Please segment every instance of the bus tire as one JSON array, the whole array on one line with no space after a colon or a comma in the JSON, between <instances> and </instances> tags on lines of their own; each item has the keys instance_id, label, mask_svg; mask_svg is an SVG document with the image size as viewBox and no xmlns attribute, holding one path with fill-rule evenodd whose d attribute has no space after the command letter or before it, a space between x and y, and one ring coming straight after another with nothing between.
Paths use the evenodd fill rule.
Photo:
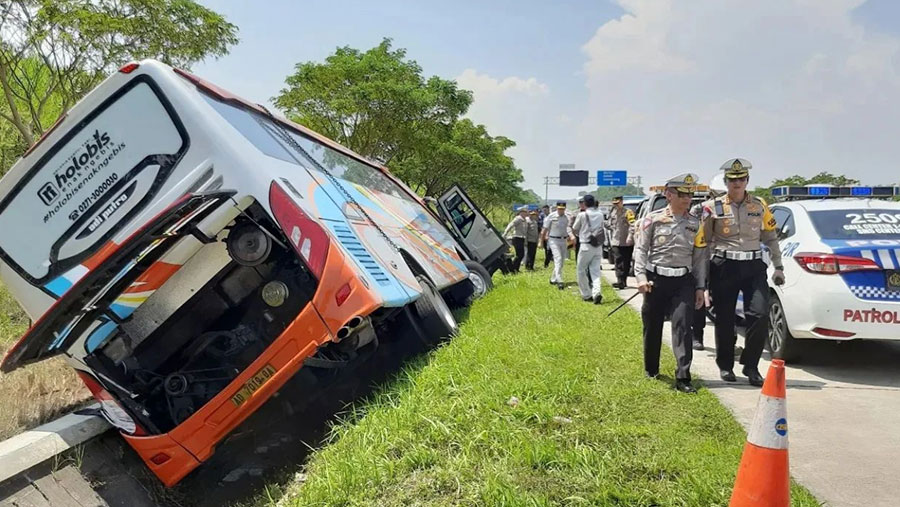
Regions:
<instances>
[{"instance_id":1,"label":"bus tire","mask_svg":"<svg viewBox=\"0 0 900 507\"><path fill-rule=\"evenodd\" d=\"M468 260L463 262L469 271L469 279L474 287L474 290L469 301L465 305L470 304L472 300L482 297L493 288L492 278L487 269L478 262Z\"/></svg>"},{"instance_id":2,"label":"bus tire","mask_svg":"<svg viewBox=\"0 0 900 507\"><path fill-rule=\"evenodd\" d=\"M412 312L415 319L415 324L419 329L420 339L427 344L436 343L455 334L458 329L458 325L448 305L432 282L427 277L417 274L416 278L423 290L422 294L412 305Z\"/></svg>"}]
</instances>

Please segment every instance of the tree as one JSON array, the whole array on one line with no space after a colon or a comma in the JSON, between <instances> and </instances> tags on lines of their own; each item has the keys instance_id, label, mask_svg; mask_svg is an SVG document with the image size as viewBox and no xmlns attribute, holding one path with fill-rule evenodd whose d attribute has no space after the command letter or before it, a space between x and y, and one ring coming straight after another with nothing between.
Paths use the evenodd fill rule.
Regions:
<instances>
[{"instance_id":1,"label":"tree","mask_svg":"<svg viewBox=\"0 0 900 507\"><path fill-rule=\"evenodd\" d=\"M14 143L17 156L60 116L124 61L154 58L176 66L187 67L209 56L223 56L237 40L237 27L218 14L190 0L8 0L0 5L0 118L14 127L19 140ZM0 166L0 174L9 166Z\"/></svg>"},{"instance_id":2,"label":"tree","mask_svg":"<svg viewBox=\"0 0 900 507\"><path fill-rule=\"evenodd\" d=\"M379 45L364 52L348 47L340 47L322 63L308 62L296 64L294 73L286 78L286 87L272 100L291 119L335 140L362 155L384 165L421 195L439 196L454 183L460 183L486 213L493 207L507 205L522 197L518 184L523 180L520 170L506 152L516 144L506 137L490 135L484 126L462 118L472 101L472 93L458 88L455 82L435 77L426 78L416 61L407 60L405 49L393 49L391 39L384 39Z\"/></svg>"},{"instance_id":3,"label":"tree","mask_svg":"<svg viewBox=\"0 0 900 507\"><path fill-rule=\"evenodd\" d=\"M508 204L521 197L522 190L517 186L523 179L520 171L505 151L514 146L514 142L502 136L494 137L490 136L483 125L475 125L470 119L463 119L455 122L448 136L443 136L438 133L421 139L418 148L400 162L392 165L392 172L405 181L416 191L423 195L439 196L456 183L462 185L476 202L483 207Z\"/></svg>"},{"instance_id":4,"label":"tree","mask_svg":"<svg viewBox=\"0 0 900 507\"><path fill-rule=\"evenodd\" d=\"M420 66L414 61L406 59L405 49L392 49L390 39L384 39L379 45L364 52L348 47L339 48L322 63L308 62L296 64L296 72L285 79L287 85L273 101L293 120L337 141L364 156L383 164L399 162L415 153L421 144L434 135L447 134L461 115L465 113L472 101L472 92L458 89L455 82L435 77L425 79Z\"/></svg>"},{"instance_id":5,"label":"tree","mask_svg":"<svg viewBox=\"0 0 900 507\"><path fill-rule=\"evenodd\" d=\"M636 195L644 195L643 188L630 184L622 186L598 187L596 191L591 192L599 202L606 202L611 201L615 196Z\"/></svg>"}]
</instances>

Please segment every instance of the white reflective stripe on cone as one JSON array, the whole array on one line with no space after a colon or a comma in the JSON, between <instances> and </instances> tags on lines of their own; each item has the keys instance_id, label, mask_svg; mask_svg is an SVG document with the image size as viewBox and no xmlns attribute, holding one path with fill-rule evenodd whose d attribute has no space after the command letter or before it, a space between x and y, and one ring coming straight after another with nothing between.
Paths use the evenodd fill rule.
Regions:
<instances>
[{"instance_id":1,"label":"white reflective stripe on cone","mask_svg":"<svg viewBox=\"0 0 900 507\"><path fill-rule=\"evenodd\" d=\"M757 446L772 449L788 449L788 430L787 425L786 402L785 398L776 398L764 395L760 395L757 411L748 435L748 442Z\"/></svg>"}]
</instances>

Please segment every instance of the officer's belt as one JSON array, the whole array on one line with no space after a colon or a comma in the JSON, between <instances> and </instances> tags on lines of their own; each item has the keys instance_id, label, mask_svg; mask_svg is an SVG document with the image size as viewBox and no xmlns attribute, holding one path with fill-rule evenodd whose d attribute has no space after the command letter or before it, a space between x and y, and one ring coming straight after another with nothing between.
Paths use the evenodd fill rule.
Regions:
<instances>
[{"instance_id":1,"label":"officer's belt","mask_svg":"<svg viewBox=\"0 0 900 507\"><path fill-rule=\"evenodd\" d=\"M762 253L760 250L750 251L740 251L720 250L716 250L713 256L733 260L744 261L762 259Z\"/></svg>"},{"instance_id":2,"label":"officer's belt","mask_svg":"<svg viewBox=\"0 0 900 507\"><path fill-rule=\"evenodd\" d=\"M647 271L659 275L667 277L679 277L684 276L690 273L690 269L686 267L681 267L675 268L660 266L653 266L652 264L648 266Z\"/></svg>"},{"instance_id":3,"label":"officer's belt","mask_svg":"<svg viewBox=\"0 0 900 507\"><path fill-rule=\"evenodd\" d=\"M549 237L553 239L564 239L567 237L563 236L556 236L550 235Z\"/></svg>"}]
</instances>

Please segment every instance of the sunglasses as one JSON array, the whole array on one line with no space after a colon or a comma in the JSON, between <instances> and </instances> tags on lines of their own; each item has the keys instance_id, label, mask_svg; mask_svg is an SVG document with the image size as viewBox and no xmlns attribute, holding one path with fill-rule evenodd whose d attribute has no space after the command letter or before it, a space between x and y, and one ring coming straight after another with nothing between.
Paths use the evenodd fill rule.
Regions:
<instances>
[{"instance_id":1,"label":"sunglasses","mask_svg":"<svg viewBox=\"0 0 900 507\"><path fill-rule=\"evenodd\" d=\"M736 178L727 178L728 182L744 182L748 181L748 177L746 176L742 177Z\"/></svg>"}]
</instances>

